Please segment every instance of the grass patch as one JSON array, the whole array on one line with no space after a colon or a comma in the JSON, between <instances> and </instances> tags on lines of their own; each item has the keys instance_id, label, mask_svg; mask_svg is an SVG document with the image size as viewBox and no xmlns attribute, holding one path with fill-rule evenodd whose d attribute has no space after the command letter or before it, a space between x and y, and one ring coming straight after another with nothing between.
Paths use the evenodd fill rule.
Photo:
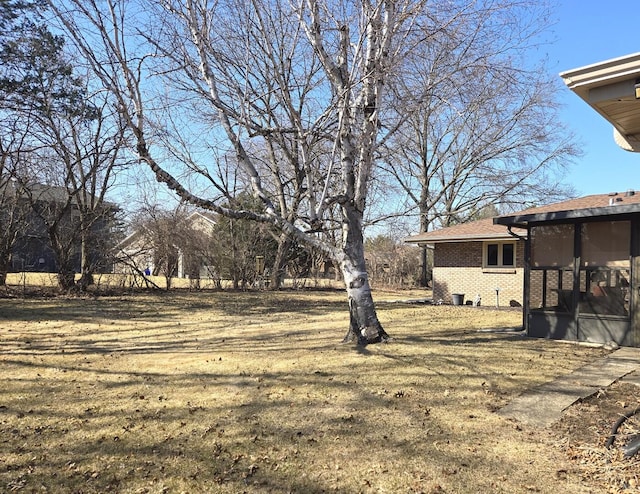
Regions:
<instances>
[{"instance_id":1,"label":"grass patch","mask_svg":"<svg viewBox=\"0 0 640 494\"><path fill-rule=\"evenodd\" d=\"M0 492L214 492L218 493L427 492L587 492L550 433L504 421L493 412L525 389L570 371L603 354L599 349L523 337L518 333L477 331L516 327L522 323L520 311L464 307L413 305L390 301L416 294L376 292L380 319L393 342L364 348L339 344L349 321L344 292L282 292L273 293L177 292L94 298L0 299Z\"/></svg>"}]
</instances>

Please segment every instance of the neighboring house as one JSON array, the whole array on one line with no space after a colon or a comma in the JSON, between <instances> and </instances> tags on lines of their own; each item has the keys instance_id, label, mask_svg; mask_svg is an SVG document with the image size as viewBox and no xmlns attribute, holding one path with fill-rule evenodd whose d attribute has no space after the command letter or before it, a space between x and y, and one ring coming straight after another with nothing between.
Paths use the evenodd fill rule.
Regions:
<instances>
[{"instance_id":1,"label":"neighboring house","mask_svg":"<svg viewBox=\"0 0 640 494\"><path fill-rule=\"evenodd\" d=\"M468 292L481 287L487 264L486 243L504 239L505 230L515 232L519 229L525 241L516 243L515 275L522 264L524 270L522 293L524 309L524 326L529 336L601 343L613 341L621 345L640 347L640 194L631 190L622 194L595 195L494 218L493 237L489 238L490 229L485 220L410 237L407 241L434 247L434 297L445 297L455 291ZM614 126L614 141L625 150L640 153L640 52L561 73L567 86ZM524 256L518 257L519 245L524 245ZM481 243L483 251L482 258L478 254Z\"/></svg>"},{"instance_id":2,"label":"neighboring house","mask_svg":"<svg viewBox=\"0 0 640 494\"><path fill-rule=\"evenodd\" d=\"M516 228L510 233L506 226L494 225L492 217L421 234L406 238L405 242L433 249L433 300L447 303L458 302L463 294L469 304L479 296L483 305L521 305L523 301L524 251L524 238L520 237L527 232Z\"/></svg>"},{"instance_id":3,"label":"neighboring house","mask_svg":"<svg viewBox=\"0 0 640 494\"><path fill-rule=\"evenodd\" d=\"M187 239L178 237L163 239L157 239L158 233L151 231L143 226L138 229L125 238L117 247L118 252L116 256L118 260L114 267L114 273L152 274L156 275L161 274L162 269L159 262L175 265L175 278L205 278L214 277L213 268L207 262L205 252L207 245L212 237L216 223L215 216L209 213L200 211L194 211L185 218L184 224L179 225L182 231L189 230L196 234ZM158 245L158 241L162 241L162 246Z\"/></svg>"},{"instance_id":4,"label":"neighboring house","mask_svg":"<svg viewBox=\"0 0 640 494\"><path fill-rule=\"evenodd\" d=\"M29 185L29 196L17 186L15 182L11 181L5 185L12 188L20 215L20 225L11 254L10 267L12 271L43 272L57 273L58 268L45 222L43 218L49 218L59 223L59 233L63 236L67 235L77 237L73 247L73 261L75 272L81 272L81 252L80 237L77 233L80 216L77 202L72 200L68 208L64 212L62 208L68 203L68 192L64 187L35 184ZM105 203L103 210L104 214L100 214L100 218L92 224L91 229L101 239L109 238L111 232L113 213L117 207L110 203ZM103 257L105 253L93 248L90 254L97 260ZM100 245L105 245L109 242L102 241Z\"/></svg>"}]
</instances>

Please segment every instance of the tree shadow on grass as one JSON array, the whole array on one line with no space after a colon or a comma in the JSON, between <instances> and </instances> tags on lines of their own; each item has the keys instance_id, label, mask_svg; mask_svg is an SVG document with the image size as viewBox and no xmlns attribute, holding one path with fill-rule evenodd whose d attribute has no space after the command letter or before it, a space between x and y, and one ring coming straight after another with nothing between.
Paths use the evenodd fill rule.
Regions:
<instances>
[{"instance_id":1,"label":"tree shadow on grass","mask_svg":"<svg viewBox=\"0 0 640 494\"><path fill-rule=\"evenodd\" d=\"M263 328L257 311L244 319L245 326L234 326L247 302L227 301L226 319L203 325L179 320L180 307L192 318L185 301L167 306L168 314L148 316L155 325L140 333L108 327L100 330L68 329L66 336L36 328L32 335L2 338L0 425L5 460L0 467L0 489L36 491L43 485L56 492L158 491L181 492L431 492L438 486L448 492L463 492L472 484L475 492L517 492L523 484L535 487L535 478L553 478L554 470L543 466L534 453L542 450L529 431L520 432L491 414L491 408L526 388L531 379L553 374L560 359L571 361L574 350L542 340L530 341L513 334L486 334L462 330L432 331L414 328L387 344L366 347L337 344L337 323L305 326L283 299L273 315L292 315L294 323ZM527 455L510 455L505 445L512 442L527 450ZM328 301L329 310L346 310L336 301ZM318 314L326 317L324 301L319 301ZM535 469L526 461L535 456Z\"/></svg>"},{"instance_id":2,"label":"tree shadow on grass","mask_svg":"<svg viewBox=\"0 0 640 494\"><path fill-rule=\"evenodd\" d=\"M270 292L242 292L238 293L220 292L212 293L202 292L182 294L159 292L139 294L125 297L83 298L59 298L40 300L0 300L0 318L9 321L45 321L50 320L84 322L92 322L98 319L109 321L132 320L165 320L181 318L190 313L201 311L217 311L227 316L260 316L290 313L303 313L310 316L322 316L335 312L347 313L347 299L336 296L335 291L330 291L325 298L319 297L317 292L308 293Z\"/></svg>"},{"instance_id":3,"label":"tree shadow on grass","mask_svg":"<svg viewBox=\"0 0 640 494\"><path fill-rule=\"evenodd\" d=\"M462 483L471 479L478 463L497 472L505 469L505 460L471 443L460 428L440 419L439 408L447 406L443 388L432 385L428 390L387 390L370 382L359 384L351 369L318 371L303 369L278 372L242 371L238 374L188 373L173 375L145 371L119 372L126 379L113 388L111 383L82 379L78 374L96 372L78 367L68 368L68 388L64 393L59 390L60 383L39 377L21 381L21 393L34 399L3 402L1 431L10 444L11 456L0 474L7 487L23 480L28 489L44 483L52 490L94 492L137 489L164 484L198 493L208 488L216 492L262 492L266 489L278 492L374 491L389 484L404 492L418 484L425 490L448 476L463 474ZM411 380L419 381L423 371L409 361L395 369L412 372ZM214 398L222 393L235 394L235 402L220 402ZM178 390L188 390L189 399L175 396ZM67 407L56 408L56 400L63 399ZM450 375L447 386L452 386L458 377ZM105 391L112 399L102 402ZM476 481L479 488L486 484Z\"/></svg>"}]
</instances>

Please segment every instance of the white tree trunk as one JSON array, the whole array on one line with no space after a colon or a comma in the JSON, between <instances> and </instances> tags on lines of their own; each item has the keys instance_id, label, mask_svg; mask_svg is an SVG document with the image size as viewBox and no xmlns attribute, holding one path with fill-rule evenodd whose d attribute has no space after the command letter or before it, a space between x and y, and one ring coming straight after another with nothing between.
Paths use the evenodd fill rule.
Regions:
<instances>
[{"instance_id":1,"label":"white tree trunk","mask_svg":"<svg viewBox=\"0 0 640 494\"><path fill-rule=\"evenodd\" d=\"M341 262L341 266L348 297L350 320L349 329L343 341L348 342L355 341L363 345L379 342L388 341L389 337L378 320L367 273L364 252L364 246L361 228L357 228L361 221L361 214L352 210L345 214L343 230L343 252L344 256Z\"/></svg>"}]
</instances>

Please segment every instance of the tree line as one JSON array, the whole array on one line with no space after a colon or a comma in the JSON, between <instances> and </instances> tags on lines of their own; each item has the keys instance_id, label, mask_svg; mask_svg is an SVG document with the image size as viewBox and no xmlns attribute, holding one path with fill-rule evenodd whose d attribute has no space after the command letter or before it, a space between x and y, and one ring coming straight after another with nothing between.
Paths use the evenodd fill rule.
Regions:
<instances>
[{"instance_id":1,"label":"tree line","mask_svg":"<svg viewBox=\"0 0 640 494\"><path fill-rule=\"evenodd\" d=\"M550 2L501 0L437 2L394 0L209 1L205 0L47 0L45 9L29 10L29 2L3 1L3 52L3 93L2 126L18 129L2 135L11 178L25 184L45 176L62 181L82 211L93 211L83 200L113 188L122 170L148 170L183 202L232 220L250 221L269 228L276 248L271 271L275 281L290 261L290 253L297 245L320 254L338 266L347 291L350 322L346 338L363 344L388 338L376 315L365 252L366 231L381 223L400 225L408 219L422 231L471 219L489 206L504 208L524 206L572 193L561 181L564 168L577 153L572 135L558 122L556 84L541 53L552 14ZM30 47L13 41L25 26L42 46ZM260 206L248 208L236 199L247 192ZM89 230L90 214L77 231ZM427 262L422 261L425 282Z\"/></svg>"}]
</instances>

